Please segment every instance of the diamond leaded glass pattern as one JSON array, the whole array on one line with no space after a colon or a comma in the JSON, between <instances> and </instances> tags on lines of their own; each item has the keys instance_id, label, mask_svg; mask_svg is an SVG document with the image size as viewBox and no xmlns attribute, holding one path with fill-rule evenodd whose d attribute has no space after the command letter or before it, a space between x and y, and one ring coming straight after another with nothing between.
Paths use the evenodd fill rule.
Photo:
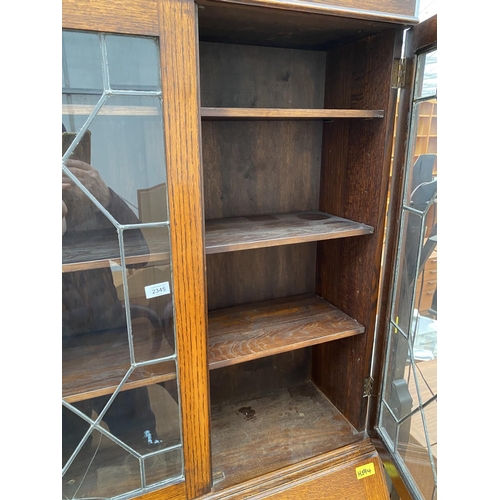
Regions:
<instances>
[{"instance_id":1,"label":"diamond leaded glass pattern","mask_svg":"<svg viewBox=\"0 0 500 500\"><path fill-rule=\"evenodd\" d=\"M62 80L63 149L62 154L62 273L63 420L62 498L125 498L177 480L183 476L183 467L175 340L175 321L172 304L173 287L170 266L170 243L158 46L156 40L151 38L64 31L63 35Z\"/></svg>"}]
</instances>

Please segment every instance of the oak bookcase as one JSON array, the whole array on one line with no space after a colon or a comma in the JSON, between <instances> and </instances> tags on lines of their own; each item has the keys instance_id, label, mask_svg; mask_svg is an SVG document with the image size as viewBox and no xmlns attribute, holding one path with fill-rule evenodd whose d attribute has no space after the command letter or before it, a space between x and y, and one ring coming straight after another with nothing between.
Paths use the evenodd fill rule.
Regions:
<instances>
[{"instance_id":1,"label":"oak bookcase","mask_svg":"<svg viewBox=\"0 0 500 500\"><path fill-rule=\"evenodd\" d=\"M167 184L171 225L171 257L155 247L154 238L148 240L151 258L171 263L175 286L174 301L183 444L184 474L176 484L138 496L145 499L210 498L388 498L381 461L366 432L368 392L373 349L396 102L395 62L400 56L404 28L416 24L414 1L333 0L304 2L299 0L136 0L63 0L63 29L152 36L159 39L166 148ZM69 402L112 391L118 382L113 366L120 364L119 349L101 363L106 369L91 388L78 386L78 366L63 395ZM103 232L95 235L95 260L80 262L76 240L64 252L63 273L101 265L117 254ZM145 374L129 383L150 385L175 379L174 367L159 374ZM127 257L132 265L141 262L141 245ZM94 358L92 350L75 353L75 359Z\"/></svg>"}]
</instances>

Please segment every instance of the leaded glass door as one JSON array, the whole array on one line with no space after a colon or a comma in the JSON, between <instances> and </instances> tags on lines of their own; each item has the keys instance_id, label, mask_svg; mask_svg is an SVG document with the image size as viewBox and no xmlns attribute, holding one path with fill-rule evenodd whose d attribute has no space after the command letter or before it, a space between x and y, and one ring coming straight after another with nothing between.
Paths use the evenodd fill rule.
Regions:
<instances>
[{"instance_id":1,"label":"leaded glass door","mask_svg":"<svg viewBox=\"0 0 500 500\"><path fill-rule=\"evenodd\" d=\"M391 243L393 252L394 265L385 278L390 294L386 318L381 320L380 334L386 338L385 356L376 429L387 448L411 496L416 499L435 500L437 496L437 344L438 322L437 290L437 67L436 16L411 30L406 40L407 78L414 78L400 94L400 114L404 124L398 128L398 134L404 134L398 140L393 171L396 179L391 194L392 202L388 249L388 267L391 267ZM408 135L406 134L404 121L409 109Z\"/></svg>"},{"instance_id":2,"label":"leaded glass door","mask_svg":"<svg viewBox=\"0 0 500 500\"><path fill-rule=\"evenodd\" d=\"M208 412L208 371L206 349L205 287L198 96L195 4L185 0L159 0L155 2L73 2L65 0L63 4L62 139L63 351L63 455L62 498L148 498L160 494L177 498L200 496L209 491L211 481Z\"/></svg>"},{"instance_id":3,"label":"leaded glass door","mask_svg":"<svg viewBox=\"0 0 500 500\"><path fill-rule=\"evenodd\" d=\"M158 486L183 476L183 466L175 339L175 320L172 304L173 285L170 261L169 217L168 212L158 43L154 38L72 31L63 31L62 174L62 213L63 415L63 498L113 497Z\"/></svg>"}]
</instances>

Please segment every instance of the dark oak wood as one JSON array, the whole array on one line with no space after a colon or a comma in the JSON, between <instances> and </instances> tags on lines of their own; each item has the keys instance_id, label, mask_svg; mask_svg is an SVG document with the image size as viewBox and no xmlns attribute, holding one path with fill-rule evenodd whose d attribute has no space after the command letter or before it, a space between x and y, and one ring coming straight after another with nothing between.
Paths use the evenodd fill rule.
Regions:
<instances>
[{"instance_id":1,"label":"dark oak wood","mask_svg":"<svg viewBox=\"0 0 500 500\"><path fill-rule=\"evenodd\" d=\"M370 19L382 21L387 19L393 22L403 22L413 21L415 24L415 2L412 0L365 0L353 2L353 0L335 0L335 2L328 0L315 0L311 2L307 2L299 0L220 0L220 1L245 5L263 6L287 10L307 12L320 12L324 14L336 15L344 17L363 19Z\"/></svg>"},{"instance_id":2,"label":"dark oak wood","mask_svg":"<svg viewBox=\"0 0 500 500\"><path fill-rule=\"evenodd\" d=\"M282 48L266 47L251 45L243 45L243 39L237 44L200 42L200 83L201 103L203 107L229 108L298 109L324 109L325 52ZM261 25L256 24L254 29Z\"/></svg>"},{"instance_id":3,"label":"dark oak wood","mask_svg":"<svg viewBox=\"0 0 500 500\"><path fill-rule=\"evenodd\" d=\"M233 485L352 443L362 439L362 434L357 432L342 415L310 382L280 390L252 399L242 398L219 405L212 405L212 440L214 477L220 477L220 481L214 484L214 490L219 491Z\"/></svg>"},{"instance_id":4,"label":"dark oak wood","mask_svg":"<svg viewBox=\"0 0 500 500\"><path fill-rule=\"evenodd\" d=\"M314 292L314 277L316 257L316 243L305 243L294 245L288 245L235 252L207 255L208 311L259 301Z\"/></svg>"},{"instance_id":5,"label":"dark oak wood","mask_svg":"<svg viewBox=\"0 0 500 500\"><path fill-rule=\"evenodd\" d=\"M338 498L353 500L367 499L385 500L389 498L384 479L384 472L376 451L370 440L366 439L277 470L202 497L203 500L222 500L259 498L264 495L269 498L289 499L300 500L312 498L317 499L331 499L333 494ZM375 474L360 480L353 474L356 468L371 463L375 466Z\"/></svg>"},{"instance_id":6,"label":"dark oak wood","mask_svg":"<svg viewBox=\"0 0 500 500\"><path fill-rule=\"evenodd\" d=\"M322 122L316 121L203 121L202 125L204 180L205 217L209 220L230 217L262 215L312 210L318 210Z\"/></svg>"},{"instance_id":7,"label":"dark oak wood","mask_svg":"<svg viewBox=\"0 0 500 500\"><path fill-rule=\"evenodd\" d=\"M205 230L206 253L210 254L275 246L293 244L330 239L356 236L373 233L373 228L360 223L351 221L318 211L310 211L287 214L274 214L210 220L206 221Z\"/></svg>"},{"instance_id":8,"label":"dark oak wood","mask_svg":"<svg viewBox=\"0 0 500 500\"><path fill-rule=\"evenodd\" d=\"M211 482L209 423L209 393L207 351L207 320L203 223L200 129L198 79L198 66L196 8L193 0L159 0L160 50L162 92L168 105L164 106L164 122L168 200L171 225L171 241L174 309L175 313L178 365L182 419L183 447L187 498L194 498L208 492Z\"/></svg>"},{"instance_id":9,"label":"dark oak wood","mask_svg":"<svg viewBox=\"0 0 500 500\"><path fill-rule=\"evenodd\" d=\"M200 37L201 41L262 45L273 47L284 47L325 50L375 34L379 31L393 27L393 23L410 25L417 24L418 20L413 13L400 19L393 15L350 9L339 9L338 2L304 2L298 1L282 2L278 0L274 2L261 1L249 2L198 0L199 10Z\"/></svg>"},{"instance_id":10,"label":"dark oak wood","mask_svg":"<svg viewBox=\"0 0 500 500\"><path fill-rule=\"evenodd\" d=\"M256 359L240 364L226 366L210 371L211 404L216 405L225 403L232 400L238 400L244 397L252 400L262 395L262 386L269 393L306 382L310 380L310 373L311 347L284 352L280 354Z\"/></svg>"},{"instance_id":11,"label":"dark oak wood","mask_svg":"<svg viewBox=\"0 0 500 500\"><path fill-rule=\"evenodd\" d=\"M67 402L71 403L104 395L110 395L122 380L131 365L128 338L125 330L78 335L72 338L63 340L62 359L62 396ZM173 355L173 350L165 341L157 348L153 342L151 328L139 321L133 320L134 348L136 361L145 361ZM160 364L136 368L124 386L125 390L171 380L176 378L175 361L168 361Z\"/></svg>"},{"instance_id":12,"label":"dark oak wood","mask_svg":"<svg viewBox=\"0 0 500 500\"><path fill-rule=\"evenodd\" d=\"M383 118L384 114L383 110L357 110L335 109L330 110L322 109L295 109L257 108L229 108L201 107L201 119L218 119L227 120L242 119L246 120L250 119L261 120L278 120L287 119L300 120L304 119L308 120L315 119L326 120L338 118Z\"/></svg>"},{"instance_id":13,"label":"dark oak wood","mask_svg":"<svg viewBox=\"0 0 500 500\"><path fill-rule=\"evenodd\" d=\"M186 481L139 497L144 499L193 498L328 498L333 494L343 498L387 498L382 471L372 444L361 440L367 403L362 394L364 377L368 375L377 302L384 211L392 133L394 91L389 88L392 62L400 43L402 25L415 24L412 0L313 1L291 0L199 0L199 33L194 0L110 0L63 0L63 23L66 28L159 36L166 148L167 183L171 229L172 283L178 345L178 369ZM113 368L108 359L91 359L93 363L107 366L114 373L92 373L100 383L91 386L79 380L83 357L93 355L92 348L69 351L75 364L67 397L75 401L112 391L127 369L126 342L115 350L125 353ZM344 233L324 231L325 223L289 224L287 213L319 211L359 223L363 238L336 238ZM118 254L102 247L89 260L77 252L66 263L65 271L104 266ZM170 254L152 243L147 253L132 249L126 263L168 262ZM135 372L127 388L175 379L175 368L156 373ZM367 461L375 462L376 474L363 480L352 478L353 469ZM314 291L309 305L283 298ZM210 425L209 357L216 352L211 364L211 389L214 400ZM256 310L256 302L275 299L274 303ZM197 35L201 38L198 76ZM266 385L266 378L276 374L276 380ZM254 369L254 384L247 383ZM249 226L258 236L244 232Z\"/></svg>"},{"instance_id":14,"label":"dark oak wood","mask_svg":"<svg viewBox=\"0 0 500 500\"><path fill-rule=\"evenodd\" d=\"M368 237L318 242L317 277L317 293L365 326L366 335L341 340L332 344L324 344L313 349L312 379L358 430L365 427L367 398L363 397L363 380L370 375L371 358L377 307L379 280L393 127L392 114L381 120L362 123L346 122L325 124L323 141L324 147L321 184L320 209L344 217L359 220L374 227L374 234ZM401 39L397 31L389 30L350 45L332 51L328 53L325 107L378 108L390 110L395 101L396 91L390 86L393 61L398 53Z\"/></svg>"},{"instance_id":15,"label":"dark oak wood","mask_svg":"<svg viewBox=\"0 0 500 500\"><path fill-rule=\"evenodd\" d=\"M211 312L209 316L209 368L214 369L255 359L359 334L364 332L363 326L316 295L284 298Z\"/></svg>"}]
</instances>

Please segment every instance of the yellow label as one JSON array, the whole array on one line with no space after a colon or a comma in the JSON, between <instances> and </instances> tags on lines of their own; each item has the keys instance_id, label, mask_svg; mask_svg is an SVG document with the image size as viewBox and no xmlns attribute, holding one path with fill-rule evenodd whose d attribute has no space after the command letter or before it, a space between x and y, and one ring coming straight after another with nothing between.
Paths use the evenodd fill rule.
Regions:
<instances>
[{"instance_id":1,"label":"yellow label","mask_svg":"<svg viewBox=\"0 0 500 500\"><path fill-rule=\"evenodd\" d=\"M373 463L368 463L368 464L360 466L355 469L356 473L356 477L359 479L363 479L364 478L375 474L375 468Z\"/></svg>"}]
</instances>

